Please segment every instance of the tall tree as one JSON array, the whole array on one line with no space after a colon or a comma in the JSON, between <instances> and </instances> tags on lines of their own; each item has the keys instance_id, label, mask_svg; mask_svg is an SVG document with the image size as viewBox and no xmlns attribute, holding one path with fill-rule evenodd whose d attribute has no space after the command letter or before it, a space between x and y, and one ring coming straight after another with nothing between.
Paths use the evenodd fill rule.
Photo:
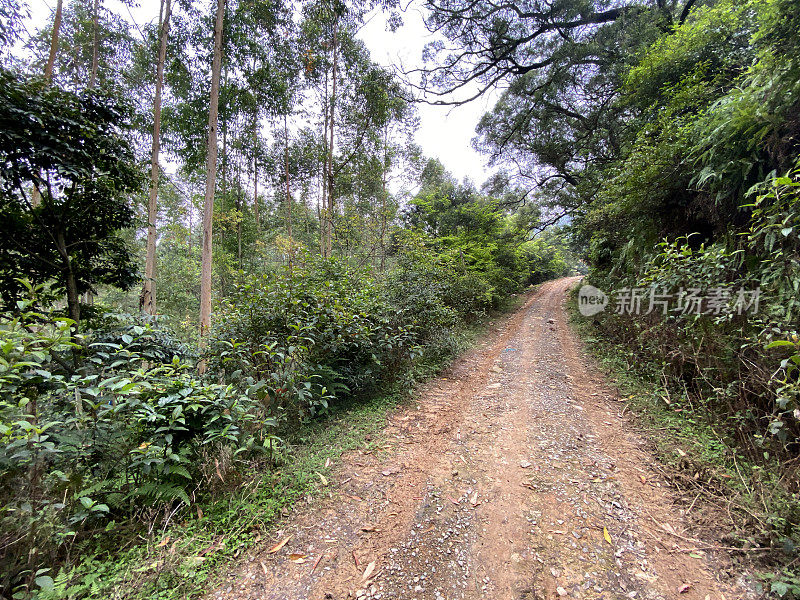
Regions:
<instances>
[{"instance_id":1,"label":"tall tree","mask_svg":"<svg viewBox=\"0 0 800 600\"><path fill-rule=\"evenodd\" d=\"M214 200L216 187L217 157L217 133L219 109L219 97L222 57L223 30L226 4L224 0L217 0L217 6L214 33L214 47L209 107L206 180L203 213L203 234L201 268L200 317L200 339L202 345L209 333L211 322L212 260L212 235ZM205 371L204 362L200 370Z\"/></svg>"},{"instance_id":2,"label":"tall tree","mask_svg":"<svg viewBox=\"0 0 800 600\"><path fill-rule=\"evenodd\" d=\"M97 77L99 60L99 20L100 0L94 0L93 6L92 23L93 40L92 41L92 61L89 87L93 88L95 85Z\"/></svg>"},{"instance_id":3,"label":"tall tree","mask_svg":"<svg viewBox=\"0 0 800 600\"><path fill-rule=\"evenodd\" d=\"M58 47L60 30L62 17L62 8L63 0L57 0L57 2L52 29L49 54L45 69L44 76L47 81L51 81Z\"/></svg>"},{"instance_id":4,"label":"tall tree","mask_svg":"<svg viewBox=\"0 0 800 600\"><path fill-rule=\"evenodd\" d=\"M134 223L128 196L139 189L141 180L132 149L123 133L130 115L117 99L94 92L72 93L2 70L0 77L0 215L0 294L6 306L13 306L22 288L16 278L22 273L36 283L51 281L65 293L69 317L77 323L81 317L80 295L103 283L127 289L136 281L135 268L127 246L117 232ZM32 183L42 191L42 201L35 207L28 196Z\"/></svg>"},{"instance_id":5,"label":"tall tree","mask_svg":"<svg viewBox=\"0 0 800 600\"><path fill-rule=\"evenodd\" d=\"M141 310L151 315L156 315L155 280L156 250L157 229L156 231L158 187L160 167L159 163L161 128L162 96L164 68L169 34L169 24L171 13L171 0L162 0L160 15L160 42L157 63L155 93L153 108L154 119L153 126L153 135L151 153L151 166L148 208L148 225L144 282L140 300Z\"/></svg>"},{"instance_id":6,"label":"tall tree","mask_svg":"<svg viewBox=\"0 0 800 600\"><path fill-rule=\"evenodd\" d=\"M63 0L58 0L57 2L51 36L49 54L44 73L45 81L49 83L52 79L57 50L62 17L62 4ZM41 192L35 182L34 183L31 198L31 202L33 207L39 206L41 199Z\"/></svg>"},{"instance_id":7,"label":"tall tree","mask_svg":"<svg viewBox=\"0 0 800 600\"><path fill-rule=\"evenodd\" d=\"M602 182L599 169L620 157L630 131L629 114L616 103L627 71L642 52L661 35L678 27L688 16L696 0L629 0L611 3L600 0L566 0L554 3L546 0L532 0L511 4L490 0L427 0L429 29L438 31L453 43L430 46L428 55L433 60L416 73L422 75L418 88L434 104L457 104L466 102L501 84L504 90L494 109L479 124L478 147L490 154L494 162L511 168L529 186L544 189L551 202L572 211L593 198Z\"/></svg>"}]
</instances>

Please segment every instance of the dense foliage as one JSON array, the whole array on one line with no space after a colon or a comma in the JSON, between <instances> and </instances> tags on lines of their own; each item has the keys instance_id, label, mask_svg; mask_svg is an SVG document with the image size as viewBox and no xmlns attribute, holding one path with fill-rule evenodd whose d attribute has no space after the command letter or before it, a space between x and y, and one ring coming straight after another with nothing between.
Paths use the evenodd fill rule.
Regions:
<instances>
[{"instance_id":1,"label":"dense foliage","mask_svg":"<svg viewBox=\"0 0 800 600\"><path fill-rule=\"evenodd\" d=\"M173 17L172 61L166 65L165 142L177 172L158 169L149 191L142 183L151 121L147 105L155 30L138 38L121 18L77 0L68 6L58 35L74 55L56 54L52 80L35 75L47 53L53 25L38 32L30 47L40 54L30 63L7 61L0 88L0 299L0 586L9 598L97 598L120 586L149 591L171 587L173 574L200 567L179 565L169 577L146 565L118 563L124 549L143 562L155 536L212 512L218 525L234 518L230 506L246 504L238 490L262 487L259 521L269 522L280 503L308 488L307 478L286 482L284 473L304 436L319 422L385 395L397 394L447 362L462 346L463 333L531 284L571 271L571 254L557 235L537 233L539 212L505 181L479 190L468 182L456 182L437 161L426 161L408 139L416 120L397 80L373 62L355 33L362 12L335 4L309 5L298 30L290 21L292 6L233 4L221 105L220 185L213 194L214 326L207 340L197 338L203 232L200 222L199 185L209 55L204 48L209 25L188 3ZM142 315L138 291L151 225L157 230L156 312ZM329 36L336 48L302 66L291 57L315 36ZM324 108L324 137L311 120L289 127L290 117L300 122L301 91ZM289 32L282 46L257 45L280 28ZM143 210L152 185L158 186L156 213ZM337 79L336 96L322 82Z\"/></svg>"},{"instance_id":2,"label":"dense foliage","mask_svg":"<svg viewBox=\"0 0 800 600\"><path fill-rule=\"evenodd\" d=\"M134 214L126 196L138 190L141 181L130 143L121 135L127 112L120 100L113 97L89 92L77 94L46 86L42 81L23 77L2 68L0 78L3 93L0 97L0 212L0 295L5 309L13 307L23 289L16 280L21 274L40 284L54 279L67 298L70 318L77 322L80 318L79 295L96 288L100 284L110 284L127 290L136 280L135 267L118 232L132 226Z\"/></svg>"},{"instance_id":3,"label":"dense foliage","mask_svg":"<svg viewBox=\"0 0 800 600\"><path fill-rule=\"evenodd\" d=\"M609 309L591 319L596 333L615 344L653 385L663 386L674 410L684 414L687 428L699 420L709 423L729 462L748 465L741 488L728 484L737 516L731 524L730 543L774 549L764 566L772 591L781 596L800 594L794 563L800 536L800 506L796 472L800 430L798 402L798 272L797 201L800 122L800 60L797 34L800 5L794 0L686 2L526 2L519 4L430 0L429 28L443 31L455 46L432 45L425 90L435 94L462 89L466 81L484 90L502 79L506 85L498 102L479 124L477 143L518 180L537 180L541 202L570 217L573 239L591 267L589 281L610 295ZM661 311L666 294L679 301Z\"/></svg>"}]
</instances>

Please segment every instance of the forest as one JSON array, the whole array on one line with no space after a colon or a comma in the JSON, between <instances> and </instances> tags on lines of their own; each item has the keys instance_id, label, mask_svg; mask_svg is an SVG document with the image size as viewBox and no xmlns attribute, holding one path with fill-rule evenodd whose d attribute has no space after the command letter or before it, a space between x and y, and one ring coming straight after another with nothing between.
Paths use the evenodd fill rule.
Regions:
<instances>
[{"instance_id":1,"label":"forest","mask_svg":"<svg viewBox=\"0 0 800 600\"><path fill-rule=\"evenodd\" d=\"M416 385L435 376L542 282L576 274L612 298L608 309L587 319L572 314L582 339L638 400L640 418L661 429L661 453L686 443L670 466L674 485L726 510L721 548L752 572L763 597L800 598L800 339L800 2L796 0L418 0L407 5L393 0L165 0L140 4L119 0L0 1L0 597L25 599L196 598L211 590L229 563L266 543L262 538L297 506L326 495L335 465L345 452L370 448L385 417L412 396ZM416 141L424 106L467 106L489 96L492 104L477 124L473 144L492 171L483 181L460 180ZM417 10L432 37L414 65L380 65L360 33L374 17L385 21L386 36L396 36ZM653 310L658 292L683 300L676 309ZM635 312L619 299L639 293ZM741 290L752 293L743 312Z\"/></svg>"}]
</instances>

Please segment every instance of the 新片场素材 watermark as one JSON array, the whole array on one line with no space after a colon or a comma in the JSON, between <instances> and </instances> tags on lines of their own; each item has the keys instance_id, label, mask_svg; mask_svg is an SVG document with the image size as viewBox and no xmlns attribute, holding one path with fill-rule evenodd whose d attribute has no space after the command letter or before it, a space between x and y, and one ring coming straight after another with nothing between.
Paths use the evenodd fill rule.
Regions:
<instances>
[{"instance_id":1,"label":"\u65b0\u7247\u573a\u7d20\u6750 watermark","mask_svg":"<svg viewBox=\"0 0 800 600\"><path fill-rule=\"evenodd\" d=\"M676 291L655 287L626 287L615 290L610 294L612 301L607 294L595 287L587 284L581 287L578 294L578 311L585 316L592 316L604 311L609 305L613 313L621 315L645 315L653 313L691 315L710 315L717 316L752 313L758 312L761 293L759 286L753 289L725 287L721 286L705 289L698 287L681 287Z\"/></svg>"}]
</instances>

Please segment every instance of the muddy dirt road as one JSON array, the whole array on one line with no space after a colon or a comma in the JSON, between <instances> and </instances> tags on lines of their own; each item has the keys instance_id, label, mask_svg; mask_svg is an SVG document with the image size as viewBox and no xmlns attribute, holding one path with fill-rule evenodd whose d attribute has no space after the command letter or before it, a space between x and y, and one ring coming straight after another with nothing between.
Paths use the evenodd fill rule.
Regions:
<instances>
[{"instance_id":1,"label":"muddy dirt road","mask_svg":"<svg viewBox=\"0 0 800 600\"><path fill-rule=\"evenodd\" d=\"M228 581L208 598L311 600L358 598L417 600L494 599L737 599L747 597L744 590L715 578L716 568L702 550L706 544L688 533L679 507L656 471L643 443L622 413L623 406L589 363L568 325L563 301L575 278L545 283L479 347L458 360L446 374L422 386L415 401L393 414L384 433L388 446L380 456L357 453L346 456L331 485L332 496L299 510L275 536L275 542L293 536L277 553L266 553L272 542L231 569Z\"/></svg>"}]
</instances>

